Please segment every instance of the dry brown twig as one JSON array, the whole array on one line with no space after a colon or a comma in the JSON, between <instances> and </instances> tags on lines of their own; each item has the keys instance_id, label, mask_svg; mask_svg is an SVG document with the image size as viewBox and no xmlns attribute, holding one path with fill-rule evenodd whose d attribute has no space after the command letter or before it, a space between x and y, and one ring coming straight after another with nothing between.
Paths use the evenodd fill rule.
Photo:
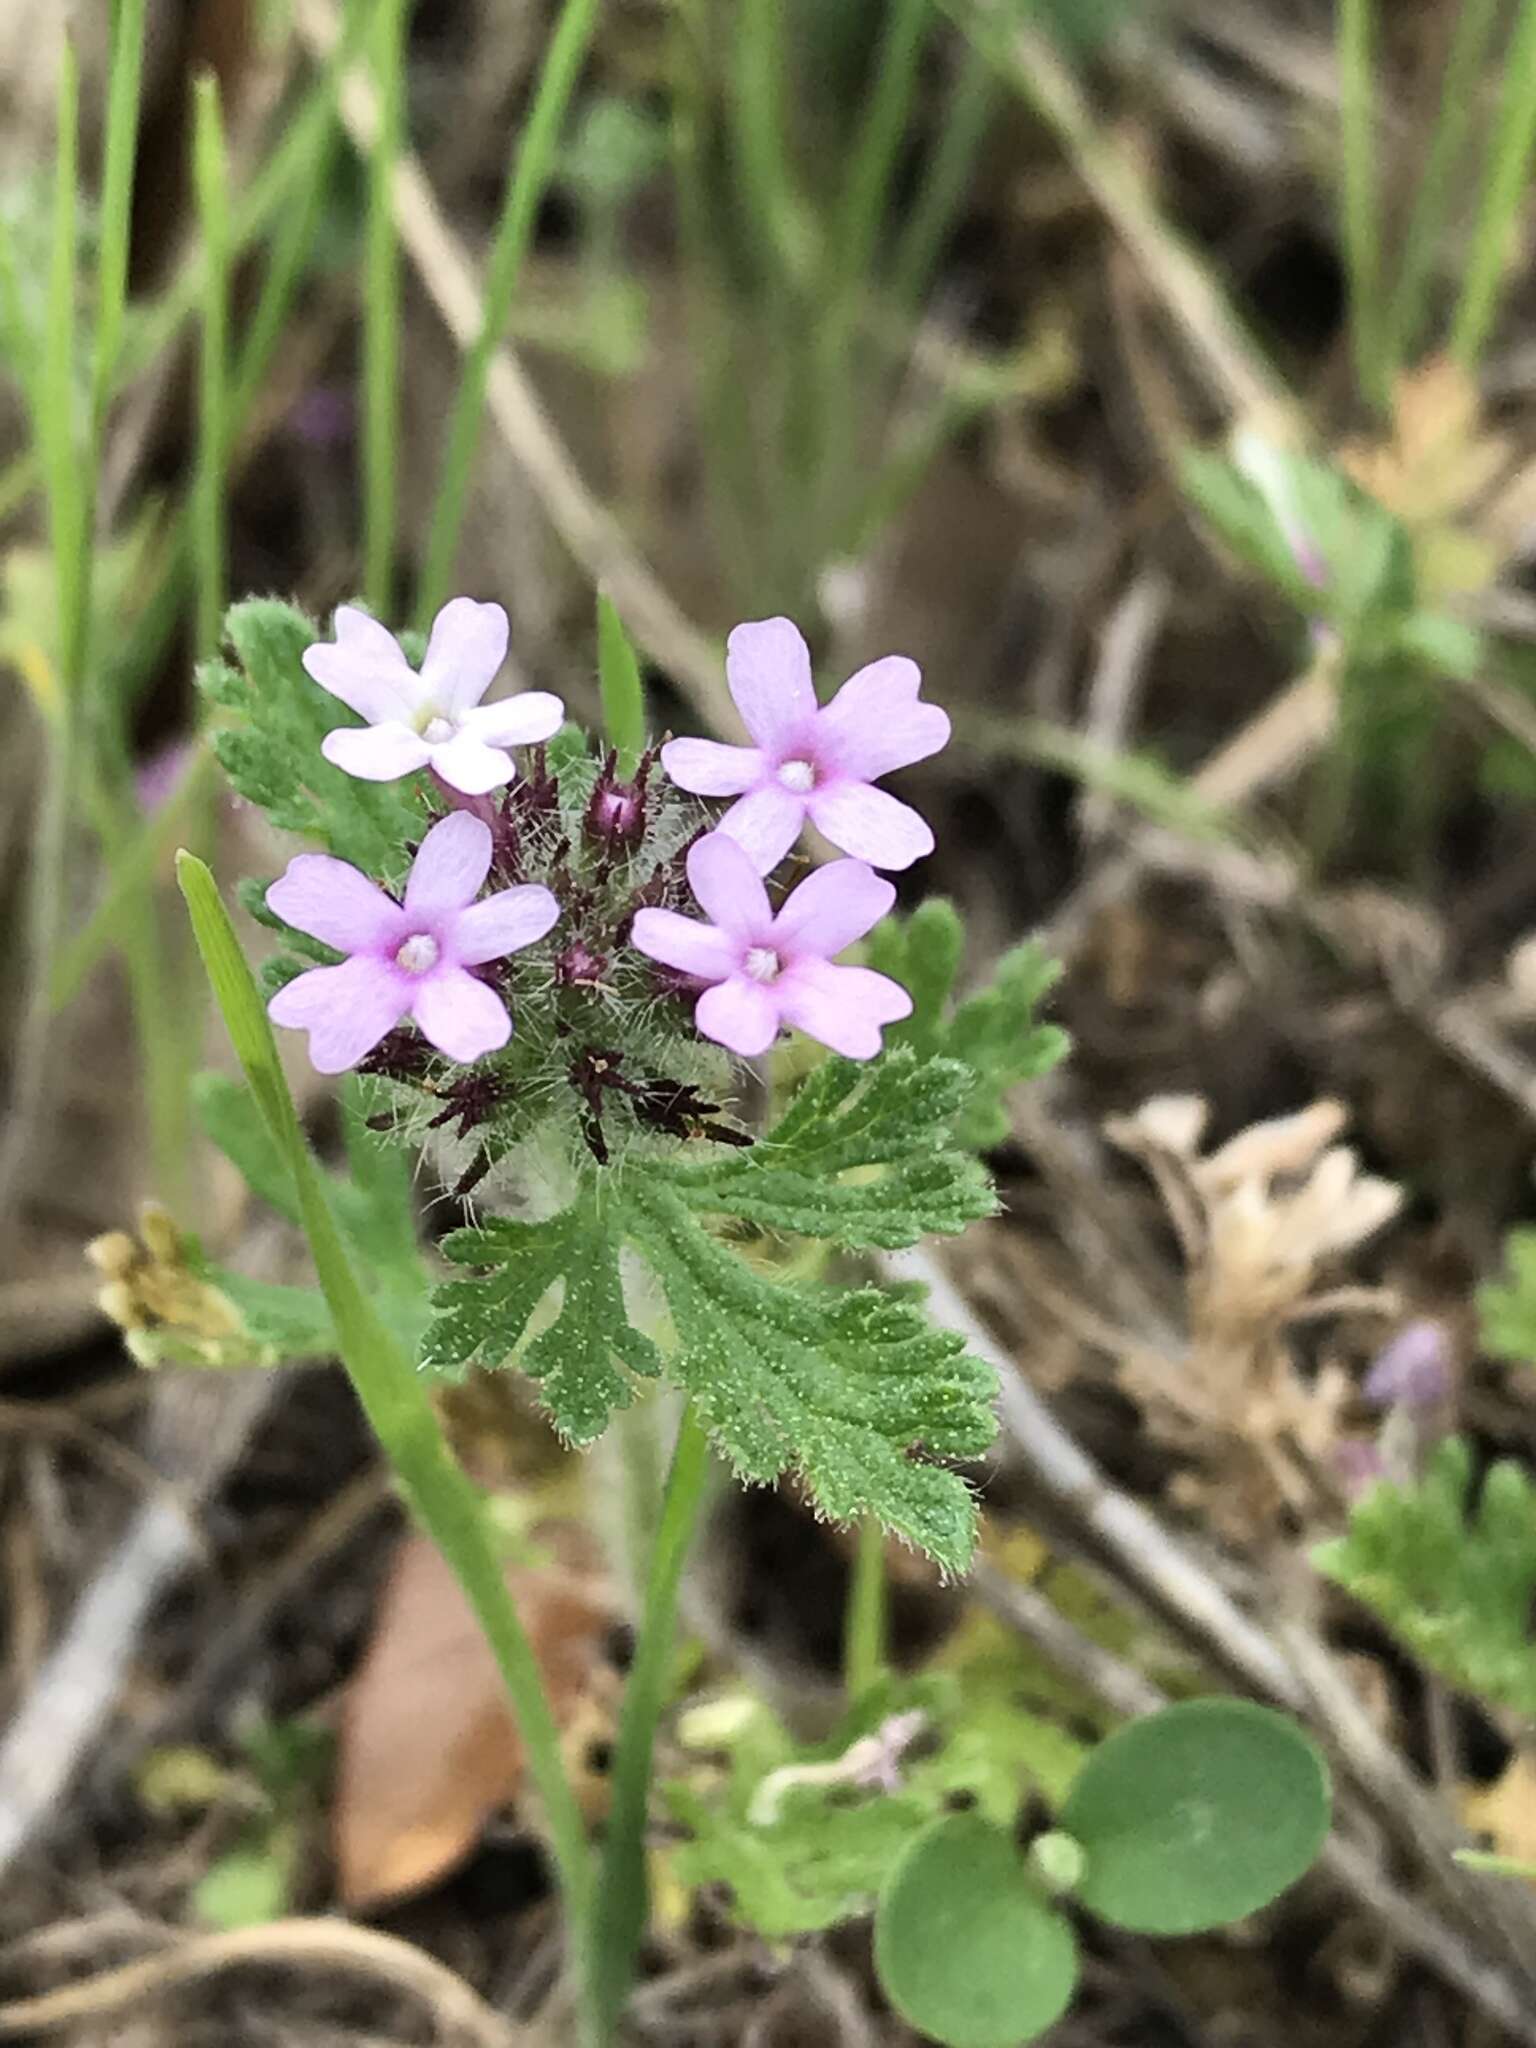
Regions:
<instances>
[{"instance_id":1,"label":"dry brown twig","mask_svg":"<svg viewBox=\"0 0 1536 2048\"><path fill-rule=\"evenodd\" d=\"M0 2006L0 2038L51 2032L129 2013L135 2007L229 1970L248 1967L323 1968L351 1973L385 1985L427 2006L445 2032L486 2048L517 2048L531 2037L492 2010L464 1980L415 1945L378 1931L337 1920L289 1919L261 1927L194 1937L156 1955L48 1993Z\"/></svg>"}]
</instances>

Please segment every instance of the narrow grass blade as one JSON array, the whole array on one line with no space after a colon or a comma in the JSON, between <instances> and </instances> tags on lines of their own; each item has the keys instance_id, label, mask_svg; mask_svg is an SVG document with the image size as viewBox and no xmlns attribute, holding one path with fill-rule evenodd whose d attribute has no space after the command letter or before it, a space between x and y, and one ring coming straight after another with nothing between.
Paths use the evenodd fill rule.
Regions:
<instances>
[{"instance_id":1,"label":"narrow grass blade","mask_svg":"<svg viewBox=\"0 0 1536 2048\"><path fill-rule=\"evenodd\" d=\"M403 142L405 81L404 43L409 0L379 0L371 43L372 64L381 122L370 160L363 307L363 407L364 585L371 608L382 619L391 618L395 567L400 301L399 245L394 213L395 174Z\"/></svg>"},{"instance_id":2,"label":"narrow grass blade","mask_svg":"<svg viewBox=\"0 0 1536 2048\"><path fill-rule=\"evenodd\" d=\"M448 596L485 404L486 384L493 356L504 335L539 207L545 193L570 98L582 69L600 10L599 0L566 0L547 50L537 87L508 180L486 274L481 329L465 355L446 437L441 473L426 550L417 610L418 623L424 630Z\"/></svg>"},{"instance_id":3,"label":"narrow grass blade","mask_svg":"<svg viewBox=\"0 0 1536 2048\"><path fill-rule=\"evenodd\" d=\"M102 178L96 326L92 386L92 438L98 443L111 394L121 345L129 263L133 185L139 131L142 63L148 0L117 0L113 17L109 64L107 113Z\"/></svg>"},{"instance_id":4,"label":"narrow grass blade","mask_svg":"<svg viewBox=\"0 0 1536 2048\"><path fill-rule=\"evenodd\" d=\"M1375 0L1339 0L1337 19L1337 57L1340 79L1342 236L1348 277L1352 349L1361 393L1375 406L1385 405L1388 395L1382 350L1383 318L1379 202L1376 188L1375 107Z\"/></svg>"},{"instance_id":5,"label":"narrow grass blade","mask_svg":"<svg viewBox=\"0 0 1536 2048\"><path fill-rule=\"evenodd\" d=\"M459 1579L501 1667L546 1817L572 1926L579 1938L586 1932L592 1859L582 1817L565 1772L557 1728L530 1643L508 1594L500 1560L478 1495L447 1446L426 1388L373 1306L352 1265L292 1102L265 1007L207 864L184 852L177 859L178 876L208 979L253 1096L291 1172L316 1270L337 1330L343 1361L370 1422L396 1470L414 1511Z\"/></svg>"},{"instance_id":6,"label":"narrow grass blade","mask_svg":"<svg viewBox=\"0 0 1536 2048\"><path fill-rule=\"evenodd\" d=\"M1450 209L1457 174L1463 162L1477 100L1477 88L1500 11L1500 0L1462 0L1439 92L1439 100L1429 148L1405 236L1396 290L1391 301L1388 344L1389 369L1395 373L1411 362L1423 334L1436 255Z\"/></svg>"},{"instance_id":7,"label":"narrow grass blade","mask_svg":"<svg viewBox=\"0 0 1536 2048\"><path fill-rule=\"evenodd\" d=\"M1531 160L1536 141L1536 0L1525 0L1505 58L1503 97L1491 144L1478 213L1452 330L1451 353L1468 372L1476 370L1499 306L1516 219L1528 195Z\"/></svg>"},{"instance_id":8,"label":"narrow grass blade","mask_svg":"<svg viewBox=\"0 0 1536 2048\"><path fill-rule=\"evenodd\" d=\"M645 709L644 686L639 664L616 608L605 594L598 595L598 633L599 679L605 736L619 754L619 773L631 774L645 745Z\"/></svg>"},{"instance_id":9,"label":"narrow grass blade","mask_svg":"<svg viewBox=\"0 0 1536 2048\"><path fill-rule=\"evenodd\" d=\"M197 648L206 657L217 649L225 605L226 515L225 487L229 440L228 409L228 284L230 235L227 162L217 80L211 73L196 80L194 91L194 182L205 255L196 464L193 488L193 531L197 595Z\"/></svg>"}]
</instances>

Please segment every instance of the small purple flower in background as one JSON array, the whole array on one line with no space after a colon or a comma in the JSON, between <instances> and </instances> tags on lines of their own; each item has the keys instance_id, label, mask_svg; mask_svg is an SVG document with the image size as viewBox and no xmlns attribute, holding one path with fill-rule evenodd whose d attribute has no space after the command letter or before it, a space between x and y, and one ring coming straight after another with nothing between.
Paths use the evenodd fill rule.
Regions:
<instances>
[{"instance_id":1,"label":"small purple flower in background","mask_svg":"<svg viewBox=\"0 0 1536 2048\"><path fill-rule=\"evenodd\" d=\"M701 739L673 739L661 751L666 772L677 786L702 796L738 796L718 828L747 849L761 874L770 871L792 847L807 818L840 850L883 869L902 870L933 850L933 834L916 811L873 785L876 778L939 752L950 736L950 720L940 707L919 702L920 669L904 656L886 656L857 671L824 709L817 706L807 645L791 620L777 618L736 626L727 643L727 679L732 696L755 745L743 748Z\"/></svg>"},{"instance_id":2,"label":"small purple flower in background","mask_svg":"<svg viewBox=\"0 0 1536 2048\"><path fill-rule=\"evenodd\" d=\"M401 904L354 867L328 855L299 855L267 892L268 906L291 926L349 955L343 963L304 971L270 1000L269 1013L277 1024L308 1031L311 1062L321 1073L340 1073L355 1065L409 1014L432 1045L453 1061L470 1062L508 1043L512 1022L497 993L467 970L531 945L552 929L560 913L555 896L542 885L524 884L475 901L489 871L493 838L487 825L467 812L455 812L431 827L418 850Z\"/></svg>"},{"instance_id":3,"label":"small purple flower in background","mask_svg":"<svg viewBox=\"0 0 1536 2048\"><path fill-rule=\"evenodd\" d=\"M351 390L342 384L323 383L309 387L292 405L287 415L287 425L299 439L316 450L327 450L344 445L353 438L356 426L356 404Z\"/></svg>"},{"instance_id":4,"label":"small purple flower in background","mask_svg":"<svg viewBox=\"0 0 1536 2048\"><path fill-rule=\"evenodd\" d=\"M524 692L486 706L480 701L505 660L509 626L503 607L460 596L444 606L435 619L420 673L412 669L397 641L383 626L355 606L338 607L334 620L336 640L307 648L302 661L309 676L368 722L364 728L338 728L324 737L322 752L335 766L360 779L385 782L430 766L445 784L466 795L479 796L510 781L515 770L506 749L548 739L565 716L562 700L546 692Z\"/></svg>"},{"instance_id":5,"label":"small purple flower in background","mask_svg":"<svg viewBox=\"0 0 1536 2048\"><path fill-rule=\"evenodd\" d=\"M695 895L711 922L706 924L660 908L642 908L635 916L632 941L640 953L709 985L698 999L694 1020L700 1033L746 1058L763 1053L786 1023L851 1059L873 1058L881 1049L881 1027L911 1014L911 997L897 982L865 968L831 965L831 957L868 933L893 905L895 888L861 861L842 860L821 868L797 886L775 914L753 861L735 839L716 831L695 842L688 855L687 873Z\"/></svg>"},{"instance_id":6,"label":"small purple flower in background","mask_svg":"<svg viewBox=\"0 0 1536 2048\"><path fill-rule=\"evenodd\" d=\"M134 776L135 797L141 810L147 814L157 812L176 792L196 753L196 743L189 738L181 738L164 744L139 765Z\"/></svg>"},{"instance_id":7,"label":"small purple flower in background","mask_svg":"<svg viewBox=\"0 0 1536 2048\"><path fill-rule=\"evenodd\" d=\"M1429 1409L1447 1400L1452 1388L1451 1349L1445 1325L1431 1318L1420 1318L1405 1325L1377 1355L1363 1383L1361 1393L1366 1402L1380 1408L1403 1407L1418 1410Z\"/></svg>"},{"instance_id":8,"label":"small purple flower in background","mask_svg":"<svg viewBox=\"0 0 1536 2048\"><path fill-rule=\"evenodd\" d=\"M1361 1386L1361 1399L1384 1414L1374 1439L1345 1439L1335 1447L1335 1460L1347 1494L1355 1498L1383 1479L1409 1486L1420 1475L1428 1455L1450 1426L1450 1402L1456 1386L1451 1337L1445 1323L1423 1316L1405 1325L1378 1352Z\"/></svg>"},{"instance_id":9,"label":"small purple flower in background","mask_svg":"<svg viewBox=\"0 0 1536 2048\"><path fill-rule=\"evenodd\" d=\"M751 1827L770 1827L779 1820L785 1794L798 1787L828 1788L847 1785L892 1795L902 1790L905 1754L927 1729L928 1717L921 1709L910 1709L890 1715L870 1734L854 1742L837 1760L823 1763L793 1764L779 1767L759 1781L746 1814Z\"/></svg>"}]
</instances>

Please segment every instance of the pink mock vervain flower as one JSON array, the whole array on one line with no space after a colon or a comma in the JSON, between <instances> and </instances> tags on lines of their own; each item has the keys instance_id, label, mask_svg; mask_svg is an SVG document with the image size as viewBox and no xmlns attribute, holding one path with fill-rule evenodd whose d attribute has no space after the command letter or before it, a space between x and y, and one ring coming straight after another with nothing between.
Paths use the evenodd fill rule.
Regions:
<instances>
[{"instance_id":1,"label":"pink mock vervain flower","mask_svg":"<svg viewBox=\"0 0 1536 2048\"><path fill-rule=\"evenodd\" d=\"M891 908L895 888L860 861L840 860L815 871L792 892L775 915L753 860L733 838L716 831L696 841L687 857L687 876L709 924L664 909L644 907L635 916L631 940L639 952L710 986L699 996L694 1018L699 1032L746 1058L765 1052L783 1023L794 1026L847 1058L872 1059L881 1049L881 1028L912 1013L908 992L888 977L864 968L833 965L830 957L865 935Z\"/></svg>"},{"instance_id":2,"label":"pink mock vervain flower","mask_svg":"<svg viewBox=\"0 0 1536 2048\"><path fill-rule=\"evenodd\" d=\"M918 813L872 783L881 776L934 754L948 742L951 723L942 708L917 701L922 675L913 660L887 655L856 672L824 709L817 706L807 645L792 621L779 617L736 626L727 642L727 684L754 744L744 748L691 737L670 741L661 752L664 768L676 785L701 796L739 796L718 828L747 849L761 874L770 871L792 847L807 817L836 847L877 867L899 871L933 850L933 834Z\"/></svg>"},{"instance_id":3,"label":"pink mock vervain flower","mask_svg":"<svg viewBox=\"0 0 1536 2048\"><path fill-rule=\"evenodd\" d=\"M357 607L343 606L335 611L335 642L313 644L302 656L308 674L367 722L364 728L342 727L327 734L321 746L326 760L361 780L390 781L429 765L446 784L466 795L481 795L510 781L515 770L506 749L548 739L563 721L562 699L547 692L523 692L486 706L480 702L505 660L510 630L503 607L459 596L441 608L434 622L420 672L413 670L396 640L383 626Z\"/></svg>"},{"instance_id":4,"label":"pink mock vervain flower","mask_svg":"<svg viewBox=\"0 0 1536 2048\"><path fill-rule=\"evenodd\" d=\"M470 1062L508 1043L512 1022L500 996L468 970L531 945L550 931L560 915L556 897L542 885L524 884L475 901L489 871L493 842L490 827L469 812L454 812L434 825L423 838L400 904L352 865L327 855L300 854L267 892L267 903L286 923L349 955L343 963L304 971L270 1000L269 1013L277 1024L308 1031L310 1058L320 1073L339 1073L356 1065L408 1014L438 1051L455 1061Z\"/></svg>"}]
</instances>

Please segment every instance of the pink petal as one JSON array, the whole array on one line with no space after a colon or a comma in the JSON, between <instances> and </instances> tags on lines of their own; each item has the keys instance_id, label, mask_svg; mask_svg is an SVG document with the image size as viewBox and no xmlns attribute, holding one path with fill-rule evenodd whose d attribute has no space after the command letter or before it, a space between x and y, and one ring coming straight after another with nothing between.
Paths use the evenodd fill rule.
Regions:
<instances>
[{"instance_id":1,"label":"pink petal","mask_svg":"<svg viewBox=\"0 0 1536 2048\"><path fill-rule=\"evenodd\" d=\"M793 890L778 912L773 929L774 945L789 958L804 954L829 958L868 933L891 908L897 895L894 886L863 862L847 859L833 862L811 874Z\"/></svg>"},{"instance_id":2,"label":"pink petal","mask_svg":"<svg viewBox=\"0 0 1536 2048\"><path fill-rule=\"evenodd\" d=\"M864 968L835 966L821 960L805 959L794 963L783 975L775 988L782 1019L836 1052L853 1059L870 1059L881 1051L881 1026L910 1015L913 1005L907 991L890 978Z\"/></svg>"},{"instance_id":3,"label":"pink petal","mask_svg":"<svg viewBox=\"0 0 1536 2048\"><path fill-rule=\"evenodd\" d=\"M718 830L697 840L687 854L687 875L695 896L711 923L734 938L751 943L771 931L772 914L760 873L735 839Z\"/></svg>"},{"instance_id":4,"label":"pink petal","mask_svg":"<svg viewBox=\"0 0 1536 2048\"><path fill-rule=\"evenodd\" d=\"M496 748L531 745L551 738L565 719L563 699L549 692L522 692L488 705L482 705L459 713L460 728L484 744Z\"/></svg>"},{"instance_id":5,"label":"pink petal","mask_svg":"<svg viewBox=\"0 0 1536 2048\"><path fill-rule=\"evenodd\" d=\"M726 812L716 828L717 834L724 834L744 848L760 875L770 872L791 849L799 835L806 813L808 798L773 782L766 782L743 797Z\"/></svg>"},{"instance_id":6,"label":"pink petal","mask_svg":"<svg viewBox=\"0 0 1536 2048\"><path fill-rule=\"evenodd\" d=\"M512 1022L504 1004L487 985L461 968L447 968L429 975L416 984L411 1005L413 1015L423 1034L441 1052L457 1062L470 1062L507 1044L512 1034Z\"/></svg>"},{"instance_id":7,"label":"pink petal","mask_svg":"<svg viewBox=\"0 0 1536 2048\"><path fill-rule=\"evenodd\" d=\"M763 985L744 976L734 976L707 990L700 998L694 1011L698 1032L742 1056L751 1058L767 1050L777 1035L779 1020L778 1005Z\"/></svg>"},{"instance_id":8,"label":"pink petal","mask_svg":"<svg viewBox=\"0 0 1536 2048\"><path fill-rule=\"evenodd\" d=\"M779 617L738 625L728 637L726 666L729 689L752 739L772 753L801 732L813 717L817 708L808 647L795 625L787 618Z\"/></svg>"},{"instance_id":9,"label":"pink petal","mask_svg":"<svg viewBox=\"0 0 1536 2048\"><path fill-rule=\"evenodd\" d=\"M352 865L328 855L306 854L293 858L283 876L271 884L266 893L268 907L296 929L350 954L379 953L394 949L403 935L403 911L385 892Z\"/></svg>"},{"instance_id":10,"label":"pink petal","mask_svg":"<svg viewBox=\"0 0 1536 2048\"><path fill-rule=\"evenodd\" d=\"M408 1011L412 992L405 978L380 960L360 955L339 965L312 969L297 977L274 996L268 1006L270 1017L280 1025L309 1032L309 1057L316 1070L325 1074L340 1073L356 1065Z\"/></svg>"},{"instance_id":11,"label":"pink petal","mask_svg":"<svg viewBox=\"0 0 1536 2048\"><path fill-rule=\"evenodd\" d=\"M394 721L360 728L338 728L325 736L320 749L326 760L354 777L371 781L391 781L427 765L433 751L412 728Z\"/></svg>"},{"instance_id":12,"label":"pink petal","mask_svg":"<svg viewBox=\"0 0 1536 2048\"><path fill-rule=\"evenodd\" d=\"M821 758L842 777L869 781L934 754L948 742L951 729L949 717L939 706L917 702L922 675L916 663L903 656L888 656L865 666L847 681L816 721L816 743Z\"/></svg>"},{"instance_id":13,"label":"pink petal","mask_svg":"<svg viewBox=\"0 0 1536 2048\"><path fill-rule=\"evenodd\" d=\"M404 903L409 918L433 917L460 911L472 903L488 874L494 844L489 826L468 811L455 811L433 825L421 842L406 887Z\"/></svg>"},{"instance_id":14,"label":"pink petal","mask_svg":"<svg viewBox=\"0 0 1536 2048\"><path fill-rule=\"evenodd\" d=\"M767 765L759 749L730 746L709 740L686 738L670 741L661 750L661 761L666 774L676 786L701 796L737 795L751 789L762 779Z\"/></svg>"},{"instance_id":15,"label":"pink petal","mask_svg":"<svg viewBox=\"0 0 1536 2048\"><path fill-rule=\"evenodd\" d=\"M722 981L735 972L742 952L740 943L715 927L664 909L643 908L636 914L630 939L637 950L651 959L707 982Z\"/></svg>"},{"instance_id":16,"label":"pink petal","mask_svg":"<svg viewBox=\"0 0 1536 2048\"><path fill-rule=\"evenodd\" d=\"M438 775L452 787L466 795L482 795L509 782L515 770L509 754L487 744L470 730L462 729L450 739L430 748L431 764Z\"/></svg>"},{"instance_id":17,"label":"pink petal","mask_svg":"<svg viewBox=\"0 0 1536 2048\"><path fill-rule=\"evenodd\" d=\"M422 701L422 687L395 639L384 627L356 607L341 606L334 615L335 642L314 644L302 655L302 664L309 676L371 724L394 720L409 721Z\"/></svg>"},{"instance_id":18,"label":"pink petal","mask_svg":"<svg viewBox=\"0 0 1536 2048\"><path fill-rule=\"evenodd\" d=\"M427 696L444 713L461 712L479 703L506 658L509 633L507 616L500 604L478 602L466 596L452 599L436 614L421 672Z\"/></svg>"},{"instance_id":19,"label":"pink petal","mask_svg":"<svg viewBox=\"0 0 1536 2048\"><path fill-rule=\"evenodd\" d=\"M448 939L455 957L462 965L474 965L500 958L537 942L559 921L560 905L550 890L538 884L526 884L503 890L481 901L472 903L455 919Z\"/></svg>"},{"instance_id":20,"label":"pink petal","mask_svg":"<svg viewBox=\"0 0 1536 2048\"><path fill-rule=\"evenodd\" d=\"M820 831L842 851L882 869L901 870L933 851L934 839L930 828L916 811L884 791L859 782L838 782L812 792L807 800L809 815Z\"/></svg>"}]
</instances>

